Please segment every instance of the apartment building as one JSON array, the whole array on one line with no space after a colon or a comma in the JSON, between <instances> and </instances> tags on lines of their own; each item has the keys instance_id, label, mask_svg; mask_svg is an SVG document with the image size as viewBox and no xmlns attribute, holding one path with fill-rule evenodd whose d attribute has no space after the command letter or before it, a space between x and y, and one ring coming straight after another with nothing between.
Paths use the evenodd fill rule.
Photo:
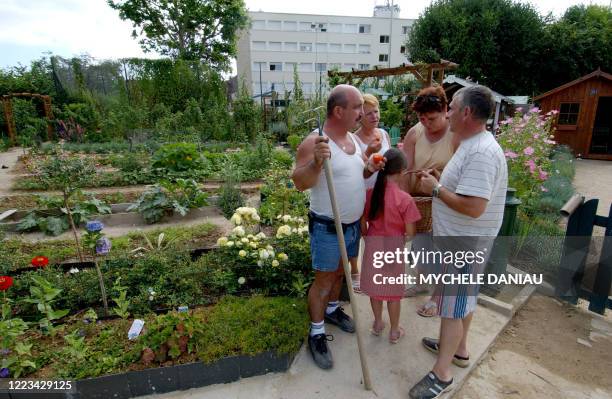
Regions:
<instances>
[{"instance_id":1,"label":"apartment building","mask_svg":"<svg viewBox=\"0 0 612 399\"><path fill-rule=\"evenodd\" d=\"M243 79L254 96L274 89L282 96L284 92L293 90L293 72L297 69L305 96L311 96L318 92L325 93L327 89L327 71L336 68L342 71L371 69L375 66L385 67L401 65L407 61L405 43L412 24L415 20L399 18L399 6L376 6L372 17L343 16L258 12L249 12L251 23L250 29L241 33L238 43L237 66L238 79Z\"/></svg>"}]
</instances>

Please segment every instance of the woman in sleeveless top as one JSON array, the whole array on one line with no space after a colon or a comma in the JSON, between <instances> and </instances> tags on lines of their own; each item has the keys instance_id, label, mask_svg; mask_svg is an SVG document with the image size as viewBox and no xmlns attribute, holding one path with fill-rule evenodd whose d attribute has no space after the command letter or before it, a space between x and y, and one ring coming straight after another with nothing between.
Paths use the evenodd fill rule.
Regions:
<instances>
[{"instance_id":1,"label":"woman in sleeveless top","mask_svg":"<svg viewBox=\"0 0 612 399\"><path fill-rule=\"evenodd\" d=\"M402 180L402 189L414 196L422 196L422 189L414 171L426 169L433 169L435 175L439 175L453 155L459 144L450 130L450 125L446 117L448 101L443 88L439 86L433 86L422 89L418 94L411 108L418 114L419 122L408 131L403 140L403 149L408 162L408 171ZM430 299L417 309L417 313L424 317L431 317L437 314L436 303ZM413 247L420 248L427 248L430 244L428 237L418 236L413 240ZM414 296L421 292L426 292L428 288L418 285L409 287L406 291L406 296Z\"/></svg>"},{"instance_id":2,"label":"woman in sleeveless top","mask_svg":"<svg viewBox=\"0 0 612 399\"><path fill-rule=\"evenodd\" d=\"M434 169L440 173L452 156L458 146L451 131L446 115L448 102L444 90L439 86L433 86L421 90L412 106L419 118L419 122L408 131L403 140L403 150L407 158L409 171L428 169ZM423 193L415 173L408 173L405 177L402 188L414 196Z\"/></svg>"},{"instance_id":3,"label":"woman in sleeveless top","mask_svg":"<svg viewBox=\"0 0 612 399\"><path fill-rule=\"evenodd\" d=\"M366 160L373 154L377 153L384 154L390 147L390 139L388 133L383 129L377 128L380 121L379 103L377 98L369 93L363 96L364 103L363 107L364 111L364 115L361 120L361 126L354 134ZM376 180L377 172L365 180L366 189L373 188Z\"/></svg>"}]
</instances>

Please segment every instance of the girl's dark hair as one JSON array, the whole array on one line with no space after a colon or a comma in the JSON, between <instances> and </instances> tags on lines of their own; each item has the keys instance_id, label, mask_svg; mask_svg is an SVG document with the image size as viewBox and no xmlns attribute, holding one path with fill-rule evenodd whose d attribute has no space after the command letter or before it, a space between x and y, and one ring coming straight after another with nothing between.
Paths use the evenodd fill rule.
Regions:
<instances>
[{"instance_id":1,"label":"girl's dark hair","mask_svg":"<svg viewBox=\"0 0 612 399\"><path fill-rule=\"evenodd\" d=\"M375 183L372 194L370 207L368 217L369 220L373 220L384 213L384 198L386 186L386 176L401 173L407 166L407 161L403 152L395 148L391 148L384 153L386 161L384 169L379 171Z\"/></svg>"}]
</instances>

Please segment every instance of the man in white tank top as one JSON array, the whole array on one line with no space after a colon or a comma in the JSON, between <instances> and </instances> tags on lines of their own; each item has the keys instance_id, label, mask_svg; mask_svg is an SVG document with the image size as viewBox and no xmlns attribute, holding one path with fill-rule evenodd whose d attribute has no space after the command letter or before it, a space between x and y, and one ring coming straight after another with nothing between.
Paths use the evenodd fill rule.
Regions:
<instances>
[{"instance_id":1,"label":"man in white tank top","mask_svg":"<svg viewBox=\"0 0 612 399\"><path fill-rule=\"evenodd\" d=\"M311 189L311 198L309 226L312 266L315 271L315 279L308 293L309 310L311 321L309 347L315 363L323 369L331 368L333 364L331 353L327 346L327 336L325 332L324 321L337 325L344 331L353 333L355 329L352 319L344 313L338 302L344 274L338 241L334 225L334 217L323 167L324 159L328 158L332 172L347 251L351 263L355 263L358 255L360 235L360 221L365 203L365 179L382 167L384 163L375 164L372 160L364 161L361 150L349 130L356 126L363 115L363 98L358 89L349 85L339 85L332 90L327 102L327 115L321 138L316 131L306 137L297 149L296 166L292 175L296 188L301 191Z\"/></svg>"}]
</instances>

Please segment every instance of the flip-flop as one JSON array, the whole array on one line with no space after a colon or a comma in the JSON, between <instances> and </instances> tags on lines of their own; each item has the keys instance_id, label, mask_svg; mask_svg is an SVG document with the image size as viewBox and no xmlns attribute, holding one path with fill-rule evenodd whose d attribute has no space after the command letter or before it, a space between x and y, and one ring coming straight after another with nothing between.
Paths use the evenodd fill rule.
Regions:
<instances>
[{"instance_id":1,"label":"flip-flop","mask_svg":"<svg viewBox=\"0 0 612 399\"><path fill-rule=\"evenodd\" d=\"M389 342L392 344L397 344L400 340L405 334L405 330L401 327L399 327L399 335L397 336L392 336L392 332L389 333Z\"/></svg>"},{"instance_id":2,"label":"flip-flop","mask_svg":"<svg viewBox=\"0 0 612 399\"><path fill-rule=\"evenodd\" d=\"M371 327L370 332L372 335L376 336L380 336L386 327L384 323L383 324L382 328L378 329L375 329L374 325Z\"/></svg>"},{"instance_id":3,"label":"flip-flop","mask_svg":"<svg viewBox=\"0 0 612 399\"><path fill-rule=\"evenodd\" d=\"M419 316L429 318L437 315L437 306L436 302L430 300L424 304L419 308L418 308L416 312ZM429 312L433 310L433 314Z\"/></svg>"}]
</instances>

